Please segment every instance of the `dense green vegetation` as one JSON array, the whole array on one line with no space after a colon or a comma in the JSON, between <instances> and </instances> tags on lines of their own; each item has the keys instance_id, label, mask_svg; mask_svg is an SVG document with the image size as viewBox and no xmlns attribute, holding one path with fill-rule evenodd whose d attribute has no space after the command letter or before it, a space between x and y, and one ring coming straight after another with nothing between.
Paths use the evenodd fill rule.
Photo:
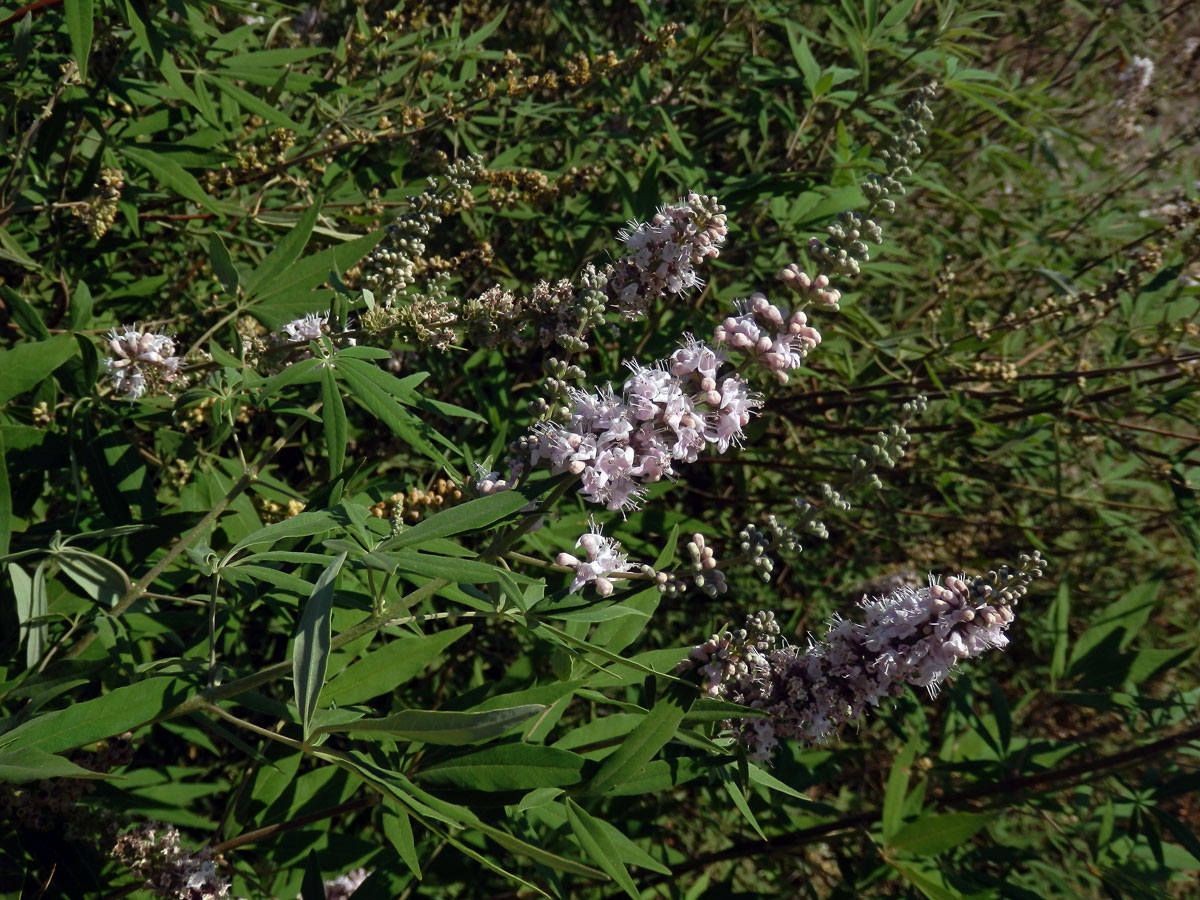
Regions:
<instances>
[{"instance_id":1,"label":"dense green vegetation","mask_svg":"<svg viewBox=\"0 0 1200 900\"><path fill-rule=\"evenodd\" d=\"M1196 795L1200 401L1200 10L1193 3L715 0L425 4L44 0L0 13L0 662L0 896L339 897L370 872L353 897L1041 898L1194 896L1200 853ZM692 335L729 355L703 362Z\"/></svg>"}]
</instances>

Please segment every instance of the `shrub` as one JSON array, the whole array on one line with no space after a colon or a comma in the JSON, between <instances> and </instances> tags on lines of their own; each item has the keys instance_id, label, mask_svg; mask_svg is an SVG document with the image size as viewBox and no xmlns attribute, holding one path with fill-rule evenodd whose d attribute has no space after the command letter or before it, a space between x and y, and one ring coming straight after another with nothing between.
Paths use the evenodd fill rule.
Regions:
<instances>
[{"instance_id":1,"label":"shrub","mask_svg":"<svg viewBox=\"0 0 1200 900\"><path fill-rule=\"evenodd\" d=\"M439 4L140 4L37 2L5 16L0 244L4 330L0 361L0 554L5 564L0 719L0 885L15 896L320 897L684 896L1184 897L1200 862L1194 798L1197 504L1194 483L1200 205L1194 200L1200 24L1189 7L889 3Z\"/></svg>"}]
</instances>

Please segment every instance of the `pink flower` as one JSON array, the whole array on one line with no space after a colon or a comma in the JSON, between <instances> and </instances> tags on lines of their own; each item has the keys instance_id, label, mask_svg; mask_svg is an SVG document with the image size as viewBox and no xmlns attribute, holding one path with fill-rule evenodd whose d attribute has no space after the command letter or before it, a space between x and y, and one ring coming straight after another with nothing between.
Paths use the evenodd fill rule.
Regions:
<instances>
[{"instance_id":1,"label":"pink flower","mask_svg":"<svg viewBox=\"0 0 1200 900\"><path fill-rule=\"evenodd\" d=\"M683 667L699 666L705 693L773 714L771 720L733 720L734 732L751 746L753 758L767 759L780 737L812 742L826 739L839 725L853 721L907 684L926 687L932 695L960 661L1008 644L1005 630L1013 619L1013 610L1005 599L992 599L991 587L974 587L961 578L951 577L918 590L904 585L882 597L860 601L866 616L860 624L836 616L828 625L824 637L805 648L775 645L778 631L768 613L749 618L746 628L695 647ZM1025 584L1041 571L1031 569Z\"/></svg>"},{"instance_id":2,"label":"pink flower","mask_svg":"<svg viewBox=\"0 0 1200 900\"><path fill-rule=\"evenodd\" d=\"M576 592L588 582L594 583L599 594L605 596L611 594L614 588L612 581L605 576L630 570L633 566L622 552L618 541L603 536L593 519L590 523L591 531L581 536L574 546L583 548L586 557L583 561L569 553L560 553L556 559L558 565L575 567L575 576L570 586L570 592Z\"/></svg>"},{"instance_id":3,"label":"pink flower","mask_svg":"<svg viewBox=\"0 0 1200 900\"><path fill-rule=\"evenodd\" d=\"M174 340L165 334L137 331L136 324L118 332L115 328L106 334L108 346L113 355L101 361L117 393L133 401L148 392L153 393L176 381L184 359L174 355L176 351Z\"/></svg>"}]
</instances>

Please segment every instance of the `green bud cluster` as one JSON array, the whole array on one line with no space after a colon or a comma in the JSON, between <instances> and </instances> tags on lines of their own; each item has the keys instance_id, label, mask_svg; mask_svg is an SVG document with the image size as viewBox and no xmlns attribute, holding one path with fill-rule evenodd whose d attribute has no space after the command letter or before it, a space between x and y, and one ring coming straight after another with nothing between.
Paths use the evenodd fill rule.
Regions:
<instances>
[{"instance_id":1,"label":"green bud cluster","mask_svg":"<svg viewBox=\"0 0 1200 900\"><path fill-rule=\"evenodd\" d=\"M1046 561L1039 551L1035 550L1030 554L1019 554L1016 568L1005 565L973 578L970 587L972 597L976 599L987 599L989 603L1013 607L1028 593L1030 583L1044 575Z\"/></svg>"}]
</instances>

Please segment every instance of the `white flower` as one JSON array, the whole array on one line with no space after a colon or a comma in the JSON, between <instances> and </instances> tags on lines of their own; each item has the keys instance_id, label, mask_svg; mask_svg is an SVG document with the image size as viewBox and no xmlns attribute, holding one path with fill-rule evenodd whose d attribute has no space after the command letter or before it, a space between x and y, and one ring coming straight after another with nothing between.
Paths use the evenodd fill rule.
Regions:
<instances>
[{"instance_id":1,"label":"white flower","mask_svg":"<svg viewBox=\"0 0 1200 900\"><path fill-rule=\"evenodd\" d=\"M633 567L624 553L620 551L620 544L614 539L603 536L593 519L589 524L592 530L579 538L575 546L583 548L586 558L582 560L569 553L560 553L555 560L558 565L575 567L575 576L570 586L570 592L576 592L588 582L594 583L598 593L603 596L611 594L614 588L612 581L606 576L616 573L628 571Z\"/></svg>"},{"instance_id":2,"label":"white flower","mask_svg":"<svg viewBox=\"0 0 1200 900\"><path fill-rule=\"evenodd\" d=\"M310 341L320 338L328 325L328 314L309 313L303 317L287 323L281 329L282 334L289 342Z\"/></svg>"},{"instance_id":3,"label":"white flower","mask_svg":"<svg viewBox=\"0 0 1200 900\"><path fill-rule=\"evenodd\" d=\"M108 346L113 355L101 361L117 393L131 400L137 399L148 392L157 392L178 378L183 359L174 355L176 351L174 340L165 334L139 331L135 325L118 332L115 328L106 334Z\"/></svg>"},{"instance_id":4,"label":"white flower","mask_svg":"<svg viewBox=\"0 0 1200 900\"><path fill-rule=\"evenodd\" d=\"M781 736L812 743L828 738L840 724L852 722L909 683L927 688L932 695L958 662L1007 645L1005 630L1013 620L1012 606L990 599L990 588L974 589L963 579L952 576L919 589L902 586L883 597L862 600L865 619L859 624L836 616L828 625L823 639L803 649L793 646L774 647L779 631L768 613L749 618L746 628L715 637L693 649L684 668L698 666L706 694L772 713L770 721L745 719L732 722L736 734L751 746L753 758L766 759Z\"/></svg>"}]
</instances>

